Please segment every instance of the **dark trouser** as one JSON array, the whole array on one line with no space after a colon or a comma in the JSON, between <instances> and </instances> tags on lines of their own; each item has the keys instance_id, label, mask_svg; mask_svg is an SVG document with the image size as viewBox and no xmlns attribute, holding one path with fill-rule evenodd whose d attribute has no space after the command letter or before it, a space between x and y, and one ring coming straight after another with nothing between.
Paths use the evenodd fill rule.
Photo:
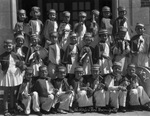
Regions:
<instances>
[{"instance_id":1,"label":"dark trouser","mask_svg":"<svg viewBox=\"0 0 150 116\"><path fill-rule=\"evenodd\" d=\"M15 93L15 89L16 91L17 89L16 85L15 87L4 87L4 94L3 98L4 106L4 112L8 112L8 99L10 94L10 101L9 99L10 103L10 109L14 109L14 103L16 102L15 98L16 99Z\"/></svg>"}]
</instances>

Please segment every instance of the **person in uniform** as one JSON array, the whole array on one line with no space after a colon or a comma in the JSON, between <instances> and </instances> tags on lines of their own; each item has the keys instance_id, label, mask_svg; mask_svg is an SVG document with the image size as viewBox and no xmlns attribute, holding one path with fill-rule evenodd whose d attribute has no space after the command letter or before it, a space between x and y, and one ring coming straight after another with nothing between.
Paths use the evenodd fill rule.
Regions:
<instances>
[{"instance_id":1,"label":"person in uniform","mask_svg":"<svg viewBox=\"0 0 150 116\"><path fill-rule=\"evenodd\" d=\"M121 71L124 73L122 74L126 74L126 70L127 66L130 62L130 45L129 41L126 40L125 37L127 30L128 29L122 26L119 28L119 38L116 40L115 44L112 49L113 53L113 62L119 62L122 64Z\"/></svg>"},{"instance_id":2,"label":"person in uniform","mask_svg":"<svg viewBox=\"0 0 150 116\"><path fill-rule=\"evenodd\" d=\"M71 31L71 25L69 23L70 19L70 15L71 15L69 11L64 11L63 14L63 20L60 24L58 31L59 37L59 43L62 49L65 51L67 46L69 43L69 35Z\"/></svg>"},{"instance_id":3,"label":"person in uniform","mask_svg":"<svg viewBox=\"0 0 150 116\"><path fill-rule=\"evenodd\" d=\"M66 111L73 113L74 111L72 109L72 105L74 98L74 93L71 89L66 78L65 79L66 75L66 67L62 66L58 66L56 74L57 77L54 79L52 79L52 83L55 89L57 89L58 92L56 93L55 98L55 105L56 103L55 107L57 112L60 113L64 114L68 113Z\"/></svg>"},{"instance_id":4,"label":"person in uniform","mask_svg":"<svg viewBox=\"0 0 150 116\"><path fill-rule=\"evenodd\" d=\"M24 79L22 84L21 85L19 89L18 96L17 95L18 103L22 104L21 103L24 105L24 113L28 115L29 114L31 113L31 102L33 102L32 107L32 108L36 113L40 114L40 108L38 102L37 102L39 99L38 94L37 96L35 92L32 92L32 88L33 86L32 82L33 70L31 67L27 67L25 71Z\"/></svg>"},{"instance_id":5,"label":"person in uniform","mask_svg":"<svg viewBox=\"0 0 150 116\"><path fill-rule=\"evenodd\" d=\"M42 40L41 39L43 38L40 37L42 32L43 26L43 24L41 20L39 20L40 14L41 16L40 8L36 6L33 6L31 9L30 15L32 18L33 19L29 20L30 30L30 36L32 34L36 34L40 40L39 41L40 44L42 44Z\"/></svg>"},{"instance_id":6,"label":"person in uniform","mask_svg":"<svg viewBox=\"0 0 150 116\"><path fill-rule=\"evenodd\" d=\"M91 73L91 68L93 64L93 60L94 48L90 46L93 41L93 39L92 34L87 32L88 33L85 33L83 40L85 44L81 49L79 57L79 65L83 66L84 74L85 75L90 75Z\"/></svg>"},{"instance_id":7,"label":"person in uniform","mask_svg":"<svg viewBox=\"0 0 150 116\"><path fill-rule=\"evenodd\" d=\"M149 97L142 86L140 84L140 79L136 73L136 65L132 63L133 64L129 64L127 70L126 78L127 78L129 82L128 89L129 90L128 97L128 102L130 107L129 108L136 110L140 110L142 108L146 110L150 110L150 99Z\"/></svg>"},{"instance_id":8,"label":"person in uniform","mask_svg":"<svg viewBox=\"0 0 150 116\"><path fill-rule=\"evenodd\" d=\"M78 47L77 44L77 34L73 32L71 32L70 35L70 43L67 47L65 52L64 53L63 59L62 63L66 65L67 70L68 80L72 79L74 76L74 71L75 67L79 66L78 65L79 57L79 52L80 52Z\"/></svg>"},{"instance_id":9,"label":"person in uniform","mask_svg":"<svg viewBox=\"0 0 150 116\"><path fill-rule=\"evenodd\" d=\"M137 66L142 66L149 67L149 56L150 50L149 52L150 48L150 36L144 33L145 32L145 28L143 24L139 23L137 23L135 29L135 30L137 34L131 38L131 45L130 43L131 49L131 56L132 54L131 62L135 64Z\"/></svg>"},{"instance_id":10,"label":"person in uniform","mask_svg":"<svg viewBox=\"0 0 150 116\"><path fill-rule=\"evenodd\" d=\"M113 108L112 111L113 113L117 113L118 109L122 112L126 112L126 104L127 88L127 79L121 75L121 63L117 62L114 62L113 66L112 69L113 67L113 72L105 77L105 84L107 88L108 88L110 101L109 101L112 108Z\"/></svg>"},{"instance_id":11,"label":"person in uniform","mask_svg":"<svg viewBox=\"0 0 150 116\"><path fill-rule=\"evenodd\" d=\"M48 18L45 23L44 25L43 34L43 35L45 39L45 45L44 45L47 49L47 47L51 42L50 37L49 39L49 35L53 32L57 32L58 26L56 19L56 11L54 9L50 9L48 12Z\"/></svg>"},{"instance_id":12,"label":"person in uniform","mask_svg":"<svg viewBox=\"0 0 150 116\"><path fill-rule=\"evenodd\" d=\"M112 35L113 33L114 41L115 41L118 35L119 30L120 26L122 26L128 29L128 22L127 24L128 20L126 17L127 11L125 7L120 6L119 8L118 6L118 15L119 15L117 19L116 18L113 24ZM130 40L129 31L130 30L127 30L124 38L126 40Z\"/></svg>"},{"instance_id":13,"label":"person in uniform","mask_svg":"<svg viewBox=\"0 0 150 116\"><path fill-rule=\"evenodd\" d=\"M15 108L16 96L16 92L15 92L22 83L23 82L23 78L25 66L22 62L20 56L13 52L13 48L14 44L13 45L13 40L9 39L8 39L4 41L4 47L5 51L4 53L0 55L0 86L4 88L4 94L3 98L4 108L4 116L9 116L14 113ZM10 109L9 111L8 107L9 109L8 104L9 94L10 96Z\"/></svg>"},{"instance_id":14,"label":"person in uniform","mask_svg":"<svg viewBox=\"0 0 150 116\"><path fill-rule=\"evenodd\" d=\"M105 29L101 29L99 32L100 39L98 44L96 46L94 52L94 58L93 56L94 60L94 64L99 64L100 66L100 70L102 75L107 74L112 72L112 63L110 55L110 46L107 42L108 38L108 31Z\"/></svg>"},{"instance_id":15,"label":"person in uniform","mask_svg":"<svg viewBox=\"0 0 150 116\"><path fill-rule=\"evenodd\" d=\"M78 39L78 44L80 50L83 46L83 39L84 35L87 31L87 29L85 23L87 15L85 12L81 11L80 13L79 11L79 22L75 24L73 30L77 35Z\"/></svg>"}]
</instances>

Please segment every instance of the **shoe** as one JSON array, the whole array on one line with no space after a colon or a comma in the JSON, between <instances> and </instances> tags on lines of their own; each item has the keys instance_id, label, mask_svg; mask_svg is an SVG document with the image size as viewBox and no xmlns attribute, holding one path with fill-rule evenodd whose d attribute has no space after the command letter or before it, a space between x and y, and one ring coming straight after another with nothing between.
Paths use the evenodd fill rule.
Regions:
<instances>
[{"instance_id":1,"label":"shoe","mask_svg":"<svg viewBox=\"0 0 150 116\"><path fill-rule=\"evenodd\" d=\"M74 113L74 109L73 111L70 107L68 112L70 113Z\"/></svg>"},{"instance_id":2,"label":"shoe","mask_svg":"<svg viewBox=\"0 0 150 116\"><path fill-rule=\"evenodd\" d=\"M51 108L50 113L55 114L57 114L57 110L56 112L55 108Z\"/></svg>"},{"instance_id":3,"label":"shoe","mask_svg":"<svg viewBox=\"0 0 150 116\"><path fill-rule=\"evenodd\" d=\"M114 108L110 111L113 113L117 113L118 111L118 109L116 108Z\"/></svg>"},{"instance_id":4,"label":"shoe","mask_svg":"<svg viewBox=\"0 0 150 116\"><path fill-rule=\"evenodd\" d=\"M40 112L35 112L38 116L42 116L44 115Z\"/></svg>"},{"instance_id":5,"label":"shoe","mask_svg":"<svg viewBox=\"0 0 150 116\"><path fill-rule=\"evenodd\" d=\"M5 112L4 115L5 116L12 116L9 112Z\"/></svg>"},{"instance_id":6,"label":"shoe","mask_svg":"<svg viewBox=\"0 0 150 116\"><path fill-rule=\"evenodd\" d=\"M120 106L119 111L125 113L126 111L125 107Z\"/></svg>"},{"instance_id":7,"label":"shoe","mask_svg":"<svg viewBox=\"0 0 150 116\"><path fill-rule=\"evenodd\" d=\"M57 113L66 114L67 114L67 112L63 110L59 109L57 109Z\"/></svg>"}]
</instances>

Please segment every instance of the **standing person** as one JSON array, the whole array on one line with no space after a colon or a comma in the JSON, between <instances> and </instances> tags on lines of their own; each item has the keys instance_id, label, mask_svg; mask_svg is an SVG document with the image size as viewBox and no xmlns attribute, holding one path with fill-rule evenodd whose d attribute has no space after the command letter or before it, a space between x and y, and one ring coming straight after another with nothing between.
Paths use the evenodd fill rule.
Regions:
<instances>
[{"instance_id":1,"label":"standing person","mask_svg":"<svg viewBox=\"0 0 150 116\"><path fill-rule=\"evenodd\" d=\"M130 54L130 49L129 40L128 42L125 38L127 30L128 29L122 26L119 28L119 36L115 43L115 44L112 50L113 50L113 61L118 62L120 62L122 64L121 68L121 72L122 70L123 74L126 74L126 70L127 66L130 62L130 57L129 52Z\"/></svg>"},{"instance_id":2,"label":"standing person","mask_svg":"<svg viewBox=\"0 0 150 116\"><path fill-rule=\"evenodd\" d=\"M24 46L24 41L25 43L24 36L20 34L16 36L15 39L16 45L14 47L14 52L20 56L23 62L24 61L25 61L27 55L28 47Z\"/></svg>"},{"instance_id":3,"label":"standing person","mask_svg":"<svg viewBox=\"0 0 150 116\"><path fill-rule=\"evenodd\" d=\"M114 62L113 66L112 69L113 67L113 72L105 77L105 84L108 89L110 97L110 105L111 105L113 109L112 110L113 113L117 113L118 109L122 112L126 112L126 105L127 89L127 79L121 75L121 63L118 62Z\"/></svg>"},{"instance_id":4,"label":"standing person","mask_svg":"<svg viewBox=\"0 0 150 116\"><path fill-rule=\"evenodd\" d=\"M44 112L42 113L47 113L51 110L52 106L54 107L55 90L51 82L51 78L49 77L48 76L48 72L47 67L46 65L42 65L41 67L40 65L39 72L39 77L35 84L34 83L33 91L35 95L38 95L35 97L39 97L39 101L37 101L37 104L42 107L39 108L41 109L41 113Z\"/></svg>"},{"instance_id":5,"label":"standing person","mask_svg":"<svg viewBox=\"0 0 150 116\"><path fill-rule=\"evenodd\" d=\"M79 52L80 54L79 49L77 45L77 34L73 32L70 34L70 43L67 47L65 52L64 53L62 64L63 62L65 64L67 69L68 79L72 79L74 76L74 72L75 66L76 68L79 64L78 65L79 57Z\"/></svg>"},{"instance_id":6,"label":"standing person","mask_svg":"<svg viewBox=\"0 0 150 116\"><path fill-rule=\"evenodd\" d=\"M91 73L91 68L93 64L93 58L94 48L90 46L93 41L93 38L91 33L85 33L83 40L85 43L85 44L81 49L79 59L79 64L83 66L84 74L85 75L90 75Z\"/></svg>"},{"instance_id":7,"label":"standing person","mask_svg":"<svg viewBox=\"0 0 150 116\"><path fill-rule=\"evenodd\" d=\"M89 32L91 32L94 40L93 41L91 44L92 47L94 48L98 42L99 37L98 34L99 30L99 26L97 22L97 21L99 17L100 12L98 10L94 9L93 11L92 9L92 20L89 27Z\"/></svg>"},{"instance_id":8,"label":"standing person","mask_svg":"<svg viewBox=\"0 0 150 116\"><path fill-rule=\"evenodd\" d=\"M112 32L114 39L115 42L116 38L118 38L119 27L122 26L128 29L128 25L126 16L127 12L125 7L120 6L119 8L118 6L118 15L119 15L117 19L115 20L113 24L113 28ZM127 29L125 36L125 40L130 40L130 38L128 30Z\"/></svg>"},{"instance_id":9,"label":"standing person","mask_svg":"<svg viewBox=\"0 0 150 116\"><path fill-rule=\"evenodd\" d=\"M45 41L49 40L49 34L53 32L57 32L58 26L56 19L56 11L54 9L50 9L48 12L48 18L45 23L44 25L43 34L43 35L45 39ZM45 46L48 46L46 44L45 42Z\"/></svg>"},{"instance_id":10,"label":"standing person","mask_svg":"<svg viewBox=\"0 0 150 116\"><path fill-rule=\"evenodd\" d=\"M94 62L95 64L99 64L100 66L100 70L102 75L105 74L111 73L112 71L112 63L110 55L110 46L107 41L109 37L108 36L108 31L105 29L101 29L99 32L100 40L98 44L96 46L94 51L94 55L93 59L94 57Z\"/></svg>"},{"instance_id":11,"label":"standing person","mask_svg":"<svg viewBox=\"0 0 150 116\"><path fill-rule=\"evenodd\" d=\"M39 38L40 40L39 42L41 45L43 40L41 40L41 36L40 38L43 26L43 22L42 24L41 20L39 20L40 14L41 16L40 8L36 6L35 6L31 8L31 10L30 14L32 18L33 19L29 20L30 29L30 33L32 34L36 34Z\"/></svg>"},{"instance_id":12,"label":"standing person","mask_svg":"<svg viewBox=\"0 0 150 116\"><path fill-rule=\"evenodd\" d=\"M60 51L62 51L59 45L58 44L58 33L56 32L52 32L50 35L51 40L51 44L49 45L48 58L48 63L49 61L48 67L48 71L49 75L51 78L55 78L56 76L55 77L55 73L57 66L59 66L61 63L62 54L61 56L62 52Z\"/></svg>"},{"instance_id":13,"label":"standing person","mask_svg":"<svg viewBox=\"0 0 150 116\"><path fill-rule=\"evenodd\" d=\"M56 103L55 107L58 113L66 114L68 112L64 112L67 111L72 113L75 112L71 109L74 98L74 92L71 90L66 78L66 67L62 66L60 66L56 69L58 69L57 72L57 78L52 80L52 85L53 83L54 88L58 90L58 92L57 92L55 97L57 105Z\"/></svg>"},{"instance_id":14,"label":"standing person","mask_svg":"<svg viewBox=\"0 0 150 116\"><path fill-rule=\"evenodd\" d=\"M145 107L145 110L150 110L150 99L149 97L142 86L140 84L140 79L136 73L136 65L134 64L129 64L127 70L126 78L128 79L129 83L128 89L129 91L128 98L130 99L127 99L130 107L131 108L135 110L140 110L141 108L144 109Z\"/></svg>"},{"instance_id":15,"label":"standing person","mask_svg":"<svg viewBox=\"0 0 150 116\"><path fill-rule=\"evenodd\" d=\"M149 52L150 48L150 36L144 33L145 32L145 28L143 24L139 23L138 22L135 28L135 30L137 34L131 38L131 53L132 57L131 62L138 66L144 66L149 67L149 56L150 50Z\"/></svg>"},{"instance_id":16,"label":"standing person","mask_svg":"<svg viewBox=\"0 0 150 116\"><path fill-rule=\"evenodd\" d=\"M106 29L108 32L108 41L107 39L108 43L108 44L112 44L113 43L112 30L113 26L112 25L112 20L110 18L111 14L111 10L110 7L106 6L105 5L102 9L102 15L103 15L102 19L100 23L100 28L102 29Z\"/></svg>"},{"instance_id":17,"label":"standing person","mask_svg":"<svg viewBox=\"0 0 150 116\"><path fill-rule=\"evenodd\" d=\"M22 62L19 60L21 59L17 54L13 52L13 48L14 44L13 45L13 40L9 39L8 39L4 41L4 47L5 51L4 53L0 55L0 66L1 64L0 73L0 86L4 88L4 94L3 98L4 106L4 116L8 116L12 115L9 113L12 113L13 114L14 112L16 99L15 100L16 95L15 92L18 88L18 86L22 84L23 80L24 68L23 68L24 66ZM8 99L10 93L10 111L8 108Z\"/></svg>"},{"instance_id":18,"label":"standing person","mask_svg":"<svg viewBox=\"0 0 150 116\"><path fill-rule=\"evenodd\" d=\"M83 46L83 39L85 32L86 34L87 29L85 23L87 15L86 13L82 11L83 12L79 12L79 22L74 25L73 31L77 34L78 38L78 44L80 50Z\"/></svg>"},{"instance_id":19,"label":"standing person","mask_svg":"<svg viewBox=\"0 0 150 116\"><path fill-rule=\"evenodd\" d=\"M63 14L63 20L60 24L58 31L59 37L59 43L62 49L65 51L67 46L69 43L69 35L71 31L71 25L69 23L70 19L70 15L71 15L69 11L64 11Z\"/></svg>"},{"instance_id":20,"label":"standing person","mask_svg":"<svg viewBox=\"0 0 150 116\"><path fill-rule=\"evenodd\" d=\"M26 11L24 9L20 9L17 14L17 20L18 18L16 25L15 23L14 34L16 36L19 34L23 35L25 38L25 39L24 42L25 40L24 45L28 47L29 45L29 41L30 43L29 39L29 35L30 27L26 20L27 20Z\"/></svg>"},{"instance_id":21,"label":"standing person","mask_svg":"<svg viewBox=\"0 0 150 116\"><path fill-rule=\"evenodd\" d=\"M31 107L30 109L31 105L31 102L33 102L32 108L36 113L40 114L40 108L38 102L39 99L38 94L37 96L35 92L32 92L33 86L32 82L31 84L33 73L33 69L29 67L27 67L25 71L24 80L19 89L18 96L18 101L20 101L24 106L24 113L28 115L29 114L31 113Z\"/></svg>"}]
</instances>

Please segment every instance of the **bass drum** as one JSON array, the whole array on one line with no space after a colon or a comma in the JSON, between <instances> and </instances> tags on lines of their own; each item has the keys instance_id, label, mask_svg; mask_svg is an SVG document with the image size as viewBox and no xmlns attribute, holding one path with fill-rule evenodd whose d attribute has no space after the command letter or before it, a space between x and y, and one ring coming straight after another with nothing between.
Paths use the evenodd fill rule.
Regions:
<instances>
[{"instance_id":1,"label":"bass drum","mask_svg":"<svg viewBox=\"0 0 150 116\"><path fill-rule=\"evenodd\" d=\"M144 67L137 67L137 69L136 70L138 75L140 79L140 85L143 86L144 89L150 98L150 68Z\"/></svg>"}]
</instances>

